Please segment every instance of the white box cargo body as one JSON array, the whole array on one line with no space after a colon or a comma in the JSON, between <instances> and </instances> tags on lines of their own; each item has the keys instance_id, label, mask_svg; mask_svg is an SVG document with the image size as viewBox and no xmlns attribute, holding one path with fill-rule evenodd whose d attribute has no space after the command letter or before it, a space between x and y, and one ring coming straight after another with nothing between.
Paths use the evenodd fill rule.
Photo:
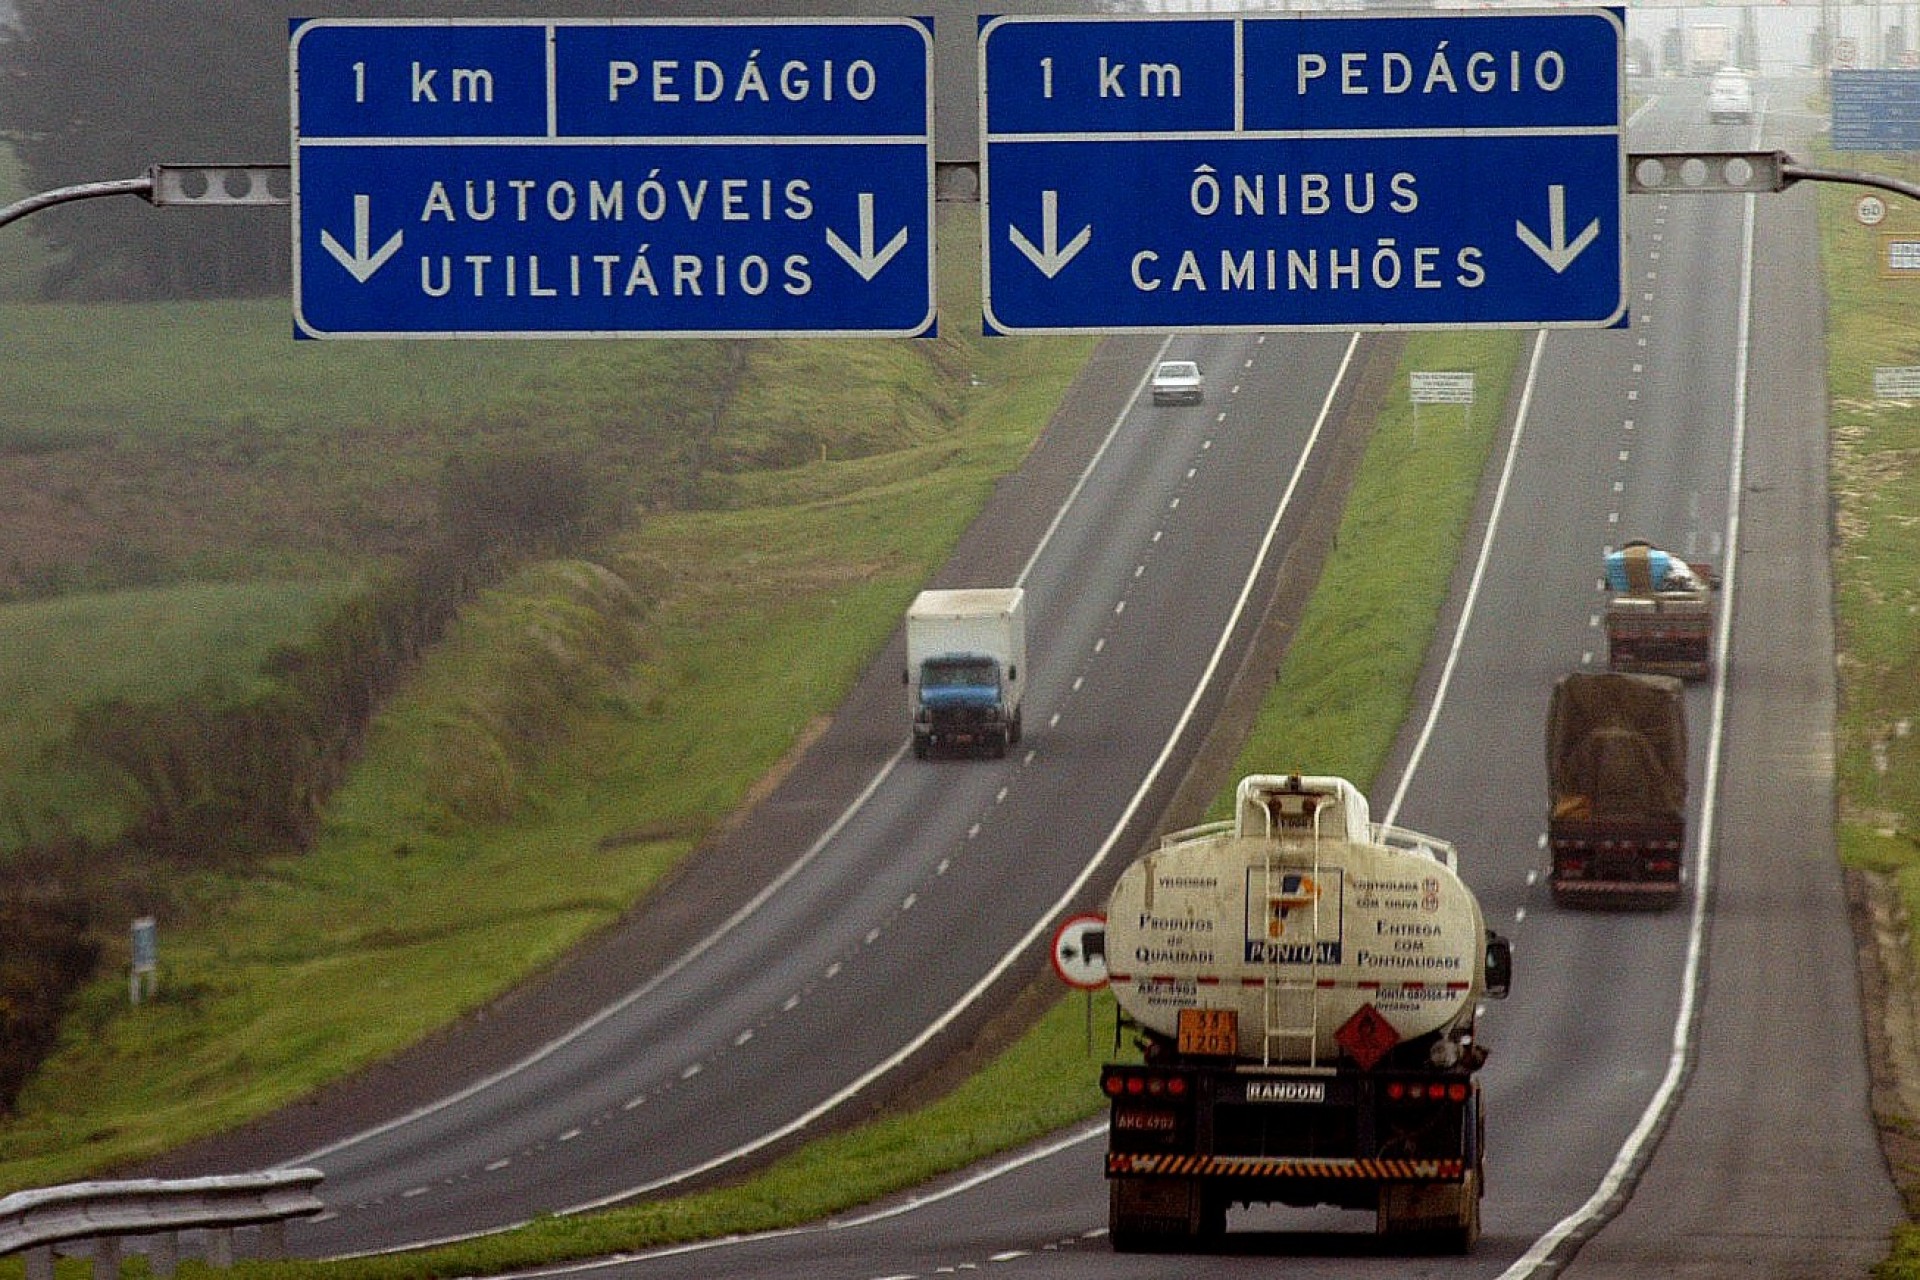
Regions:
<instances>
[{"instance_id":1,"label":"white box cargo body","mask_svg":"<svg viewBox=\"0 0 1920 1280\"><path fill-rule=\"evenodd\" d=\"M905 676L914 728L916 754L924 757L934 746L962 746L987 749L999 755L1020 739L1026 667L1025 590L1015 587L922 590L910 606L906 621L907 662Z\"/></svg>"}]
</instances>

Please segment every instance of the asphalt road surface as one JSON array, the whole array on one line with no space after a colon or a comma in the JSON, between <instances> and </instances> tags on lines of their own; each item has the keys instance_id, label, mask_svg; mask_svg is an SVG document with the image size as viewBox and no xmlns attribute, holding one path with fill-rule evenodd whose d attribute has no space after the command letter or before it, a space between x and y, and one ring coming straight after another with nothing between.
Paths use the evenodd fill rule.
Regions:
<instances>
[{"instance_id":1,"label":"asphalt road surface","mask_svg":"<svg viewBox=\"0 0 1920 1280\"><path fill-rule=\"evenodd\" d=\"M1466 875L1516 947L1515 996L1485 1019L1490 1160L1485 1239L1471 1258L1381 1258L1364 1224L1335 1213L1235 1212L1226 1248L1206 1257L1115 1256L1106 1248L1097 1127L870 1212L793 1233L636 1260L611 1269L637 1276L915 1277L957 1273L1105 1277L1237 1275L1284 1260L1289 1275L1861 1276L1880 1258L1900 1211L1871 1126L1853 951L1832 846L1832 680L1820 283L1809 193L1769 197L1645 198L1630 205L1635 323L1625 332L1550 335L1538 342L1456 591L1429 669L1422 708L1373 800L1401 822L1458 839ZM1553 907L1544 888L1545 780L1540 738L1549 687L1562 671L1604 663L1596 572L1602 551L1637 533L1722 566L1724 618L1714 679L1691 688L1692 794L1689 894L1681 909L1655 913L1573 912ZM1705 125L1696 87L1678 86L1635 122L1633 149L1746 145Z\"/></svg>"},{"instance_id":2,"label":"asphalt road surface","mask_svg":"<svg viewBox=\"0 0 1920 1280\"><path fill-rule=\"evenodd\" d=\"M1820 312L1810 199L1801 191L1762 199L1700 196L1630 202L1634 324L1623 331L1549 335L1535 345L1428 678L1425 703L1373 798L1377 814L1454 839L1490 920L1516 942L1515 997L1486 1018L1489 1161L1486 1237L1472 1258L1419 1260L1420 1271L1483 1275L1851 1275L1879 1257L1899 1210L1870 1127L1852 950L1832 854L1831 661ZM1068 907L1088 906L1171 800L1268 598L1313 559L1313 499L1335 491L1351 408L1384 344L1312 335L1179 340L1209 370L1209 401L1197 410L1134 404L1154 343L1112 343L1032 462L1004 488L949 570L981 586L1020 579L1031 593L1033 686L1024 748L1004 761L906 761L897 654L884 655L839 718L742 828L697 860L657 906L567 970L401 1061L246 1134L181 1157L176 1169L318 1163L332 1212L292 1233L298 1252L332 1254L445 1238L701 1179L760 1157L877 1101L975 1032L1038 968L1046 927ZM1715 678L1688 695L1692 742L1691 893L1678 911L1627 915L1556 910L1544 891L1542 724L1553 678L1604 659L1595 584L1601 552L1636 533L1723 567L1725 624ZM1051 1275L1167 1275L1169 1262L1108 1252L1096 1135L1080 1134L1026 1163L874 1218L623 1264L638 1275L902 1276L998 1265ZM1356 1214L1236 1213L1221 1257L1180 1259L1180 1274L1234 1274L1285 1253L1299 1275L1404 1275L1409 1260L1380 1257ZM1632 149L1745 145L1706 124L1695 86L1673 86L1634 125Z\"/></svg>"},{"instance_id":3,"label":"asphalt road surface","mask_svg":"<svg viewBox=\"0 0 1920 1280\"><path fill-rule=\"evenodd\" d=\"M946 573L980 586L1019 580L1030 595L1029 690L1024 743L1004 760L911 760L897 644L877 661L833 726L742 824L695 860L660 904L556 977L396 1063L251 1131L181 1157L175 1166L316 1165L326 1174L327 1215L289 1230L295 1252L332 1255L450 1239L731 1173L804 1135L858 1115L971 1038L1044 964L1046 937L1067 908L1093 905L1169 804L1275 589L1330 526L1339 495L1328 491L1365 437L1347 417L1369 367L1391 368L1391 342L1338 335L1196 339L1179 345L1208 371L1209 398L1202 406L1154 408L1140 392L1156 343L1115 343L1087 376L1084 403L1054 427L1032 465L1005 487Z\"/></svg>"}]
</instances>

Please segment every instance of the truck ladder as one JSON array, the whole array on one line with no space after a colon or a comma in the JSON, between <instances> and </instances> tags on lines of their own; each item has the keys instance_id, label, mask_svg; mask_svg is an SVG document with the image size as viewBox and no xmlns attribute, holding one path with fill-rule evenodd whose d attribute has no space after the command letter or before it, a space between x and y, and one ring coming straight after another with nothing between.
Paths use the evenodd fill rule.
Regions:
<instances>
[{"instance_id":1,"label":"truck ladder","mask_svg":"<svg viewBox=\"0 0 1920 1280\"><path fill-rule=\"evenodd\" d=\"M1310 884L1301 887L1309 899L1308 965L1305 977L1282 977L1279 946L1271 950L1263 988L1262 1065L1272 1066L1276 1044L1305 1040L1307 1067L1317 1067L1320 1009L1318 947L1322 879L1320 811L1333 797L1311 792L1271 792L1267 798L1269 851L1265 855L1263 873L1267 918L1271 932L1285 896L1284 869L1277 867L1277 855L1284 841L1307 839L1313 854ZM1296 1011L1304 1000L1306 1021L1286 1021L1290 1010Z\"/></svg>"}]
</instances>

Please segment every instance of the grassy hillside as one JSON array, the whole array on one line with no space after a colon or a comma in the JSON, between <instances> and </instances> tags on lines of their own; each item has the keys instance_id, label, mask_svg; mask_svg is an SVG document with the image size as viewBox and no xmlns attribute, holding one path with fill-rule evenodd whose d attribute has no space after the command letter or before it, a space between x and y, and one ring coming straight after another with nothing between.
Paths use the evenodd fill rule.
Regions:
<instances>
[{"instance_id":1,"label":"grassy hillside","mask_svg":"<svg viewBox=\"0 0 1920 1280\"><path fill-rule=\"evenodd\" d=\"M63 511L43 509L36 573L18 573L0 627L24 662L15 679L41 699L32 717L0 707L0 742L21 744L10 782L29 827L113 814L112 794L67 794L23 760L59 740L62 708L112 692L251 677L262 651L312 625L312 612L421 542L449 461L536 441L584 459L625 499L614 532L581 557L529 566L481 597L376 725L364 759L328 808L318 848L250 872L210 870L185 880L161 934L161 998L136 1010L126 1006L120 925L100 926L110 959L68 1019L61 1047L0 1130L0 1187L44 1184L135 1159L296 1098L322 1081L391 1052L494 994L617 917L739 800L845 689L1001 475L1020 460L1091 345L1085 341L981 341L965 332L927 342L330 345L289 341L285 313L262 303L165 308L19 308L33 368L0 370L7 400L39 407L13 422L0 454L68 485ZM150 587L95 591L106 547L135 550ZM71 617L114 662L68 659L51 631ZM965 233L944 260L962 299L971 278ZM151 636L157 671L131 654Z\"/></svg>"}]
</instances>

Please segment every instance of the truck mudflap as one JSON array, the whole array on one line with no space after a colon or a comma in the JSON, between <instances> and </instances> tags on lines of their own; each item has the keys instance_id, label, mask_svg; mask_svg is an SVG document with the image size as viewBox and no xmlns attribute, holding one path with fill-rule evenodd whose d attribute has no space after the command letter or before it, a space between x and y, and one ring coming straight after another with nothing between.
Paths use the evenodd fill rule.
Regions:
<instances>
[{"instance_id":1,"label":"truck mudflap","mask_svg":"<svg viewBox=\"0 0 1920 1280\"><path fill-rule=\"evenodd\" d=\"M1397 1247L1452 1253L1470 1252L1480 1237L1482 1184L1479 1170L1453 1158L1406 1160L1354 1159L1269 1159L1195 1156L1109 1154L1109 1240L1116 1252L1211 1247L1226 1233L1228 1208L1238 1200L1270 1198L1266 1193L1279 1192L1283 1202L1310 1204L1319 1201L1375 1211L1377 1235ZM1286 1185L1307 1193L1297 1201L1281 1189Z\"/></svg>"},{"instance_id":2,"label":"truck mudflap","mask_svg":"<svg viewBox=\"0 0 1920 1280\"><path fill-rule=\"evenodd\" d=\"M1213 1177L1410 1182L1461 1181L1467 1176L1467 1161L1455 1158L1392 1159L1372 1158L1279 1158L1206 1155L1119 1153L1109 1152L1107 1159L1108 1177Z\"/></svg>"}]
</instances>

